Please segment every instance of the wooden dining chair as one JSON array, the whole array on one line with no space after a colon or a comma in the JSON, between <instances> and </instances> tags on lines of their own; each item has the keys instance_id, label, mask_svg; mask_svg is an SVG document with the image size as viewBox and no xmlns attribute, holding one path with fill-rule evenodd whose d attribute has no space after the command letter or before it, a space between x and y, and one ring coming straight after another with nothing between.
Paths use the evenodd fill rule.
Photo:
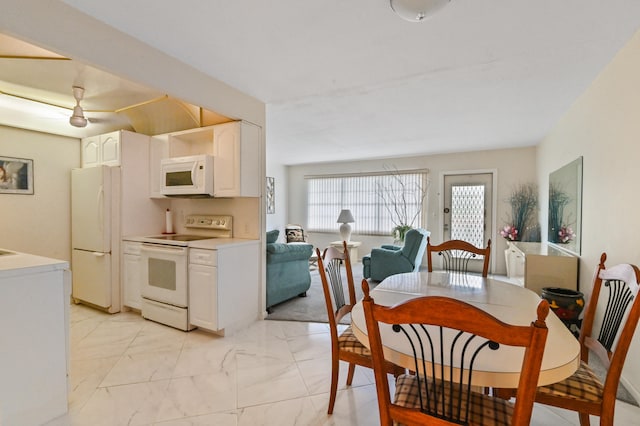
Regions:
<instances>
[{"instance_id":1,"label":"wooden dining chair","mask_svg":"<svg viewBox=\"0 0 640 426\"><path fill-rule=\"evenodd\" d=\"M488 240L487 247L483 248L479 248L463 240L450 240L438 245L431 245L429 236L427 239L427 249L428 271L433 272L433 264L432 253L436 253L442 257L443 269L450 272L458 272L465 273L469 272L469 264L471 260L478 258L479 255L484 256L483 265L482 276L487 278L489 266L491 249L491 239Z\"/></svg>"},{"instance_id":2,"label":"wooden dining chair","mask_svg":"<svg viewBox=\"0 0 640 426\"><path fill-rule=\"evenodd\" d=\"M623 367L640 315L640 300L638 293L640 278L640 270L636 265L622 264L605 269L606 253L603 253L596 271L592 293L587 304L579 337L581 348L581 361L579 369L566 380L546 386L538 387L536 395L536 402L578 412L581 426L589 425L589 415L600 416L600 425L613 425L616 395ZM600 380L589 365L589 354L597 356L607 370L604 382Z\"/></svg>"},{"instance_id":3,"label":"wooden dining chair","mask_svg":"<svg viewBox=\"0 0 640 426\"><path fill-rule=\"evenodd\" d=\"M373 364L370 351L356 338L349 325L341 334L338 334L338 325L345 315L349 314L356 303L356 296L352 270L349 253L346 242L343 241L343 253L333 247L326 248L321 255L319 248L315 250L318 258L318 266L324 295L326 303L331 339L332 363L331 384L328 414L332 414L336 398L340 364L341 360L349 363L346 385L350 386L352 382L356 365L373 368ZM386 367L388 372L399 375L403 373L404 369L387 362ZM343 280L342 267L344 267L346 279L346 295Z\"/></svg>"},{"instance_id":4,"label":"wooden dining chair","mask_svg":"<svg viewBox=\"0 0 640 426\"><path fill-rule=\"evenodd\" d=\"M407 425L444 424L493 425L528 425L531 417L534 397L548 331L545 322L549 309L547 301L542 300L537 308L537 318L532 311L533 322L528 326L510 325L463 301L439 296L427 296L408 300L391 307L376 305L369 293L368 283L363 281L364 298L363 304L374 368L381 425L391 425L395 422ZM515 403L472 390L471 381L474 368L474 362L484 356L497 356L490 351L499 351L503 345L525 348ZM380 330L383 326L387 332L383 335L396 346L407 341L413 349L414 374L400 375L396 380L394 399L391 403L387 373L383 370L384 356L383 350L384 342ZM450 359L455 361L452 369Z\"/></svg>"}]
</instances>

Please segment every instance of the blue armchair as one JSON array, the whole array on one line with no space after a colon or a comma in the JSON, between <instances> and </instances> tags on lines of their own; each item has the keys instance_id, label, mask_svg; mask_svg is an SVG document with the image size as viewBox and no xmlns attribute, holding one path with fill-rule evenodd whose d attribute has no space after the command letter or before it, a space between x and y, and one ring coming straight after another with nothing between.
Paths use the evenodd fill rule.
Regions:
<instances>
[{"instance_id":1,"label":"blue armchair","mask_svg":"<svg viewBox=\"0 0 640 426\"><path fill-rule=\"evenodd\" d=\"M381 281L391 275L402 273L419 271L420 266L424 255L427 243L427 238L431 233L423 229L411 229L406 234L405 239L405 243L403 247L388 245L384 245L380 248L376 248L372 249L371 254L363 257L363 277L375 281Z\"/></svg>"}]
</instances>

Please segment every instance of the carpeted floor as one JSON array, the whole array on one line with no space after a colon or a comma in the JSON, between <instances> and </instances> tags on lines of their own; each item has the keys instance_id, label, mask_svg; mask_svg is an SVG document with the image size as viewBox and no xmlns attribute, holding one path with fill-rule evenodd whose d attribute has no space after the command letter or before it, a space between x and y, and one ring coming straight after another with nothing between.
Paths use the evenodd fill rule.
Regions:
<instances>
[{"instance_id":1,"label":"carpeted floor","mask_svg":"<svg viewBox=\"0 0 640 426\"><path fill-rule=\"evenodd\" d=\"M328 317L320 277L317 268L311 271L312 282L306 297L297 297L281 303L272 307L272 311L267 317L268 320L284 320L310 322L328 322ZM361 299L363 295L361 287L362 275L362 263L354 263L352 266L357 300ZM348 324L350 319L345 317L343 323ZM343 282L346 286L346 278L343 270Z\"/></svg>"}]
</instances>

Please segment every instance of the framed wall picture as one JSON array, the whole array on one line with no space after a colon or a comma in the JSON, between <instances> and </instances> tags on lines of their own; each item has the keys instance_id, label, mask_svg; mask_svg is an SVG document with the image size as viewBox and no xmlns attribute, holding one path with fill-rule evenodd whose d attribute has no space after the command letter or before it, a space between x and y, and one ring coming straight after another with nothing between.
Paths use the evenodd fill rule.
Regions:
<instances>
[{"instance_id":1,"label":"framed wall picture","mask_svg":"<svg viewBox=\"0 0 640 426\"><path fill-rule=\"evenodd\" d=\"M266 214L275 214L275 186L274 188L275 181L273 177L266 177Z\"/></svg>"},{"instance_id":2,"label":"framed wall picture","mask_svg":"<svg viewBox=\"0 0 640 426\"><path fill-rule=\"evenodd\" d=\"M33 159L26 159L0 156L0 194L34 194L33 169Z\"/></svg>"}]
</instances>

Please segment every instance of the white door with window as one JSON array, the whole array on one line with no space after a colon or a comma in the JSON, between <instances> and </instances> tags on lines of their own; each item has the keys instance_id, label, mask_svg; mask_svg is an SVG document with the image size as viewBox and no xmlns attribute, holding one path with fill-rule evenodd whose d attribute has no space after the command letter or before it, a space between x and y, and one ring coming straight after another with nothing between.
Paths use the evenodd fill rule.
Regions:
<instances>
[{"instance_id":1,"label":"white door with window","mask_svg":"<svg viewBox=\"0 0 640 426\"><path fill-rule=\"evenodd\" d=\"M470 174L449 174L444 176L443 233L443 241L455 239L464 240L478 247L486 247L488 241L493 233L493 173L474 173ZM482 259L470 262L470 271L482 272ZM434 240L434 244L440 244Z\"/></svg>"}]
</instances>

